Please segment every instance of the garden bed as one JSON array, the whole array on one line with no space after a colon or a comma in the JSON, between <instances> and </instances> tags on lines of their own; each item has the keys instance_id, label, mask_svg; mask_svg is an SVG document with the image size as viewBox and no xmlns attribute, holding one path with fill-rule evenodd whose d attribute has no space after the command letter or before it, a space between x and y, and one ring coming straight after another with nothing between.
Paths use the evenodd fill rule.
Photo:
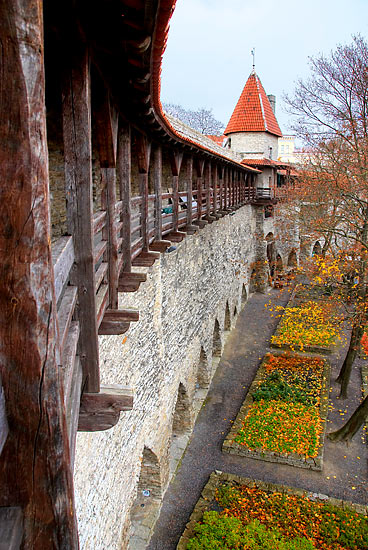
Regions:
<instances>
[{"instance_id":1,"label":"garden bed","mask_svg":"<svg viewBox=\"0 0 368 550\"><path fill-rule=\"evenodd\" d=\"M284 310L276 307L276 311L283 311L283 313L275 334L271 337L271 347L285 349L293 351L315 353L326 355L331 354L340 338L340 332L341 316L337 313L336 308L333 303L324 294L320 287L312 287L299 285L296 288L287 306Z\"/></svg>"},{"instance_id":2,"label":"garden bed","mask_svg":"<svg viewBox=\"0 0 368 550\"><path fill-rule=\"evenodd\" d=\"M330 379L330 365L324 358L284 353L266 355L261 364L233 425L223 444L223 452L272 462L281 463L314 470L321 470L323 465L323 450L327 416Z\"/></svg>"},{"instance_id":3,"label":"garden bed","mask_svg":"<svg viewBox=\"0 0 368 550\"><path fill-rule=\"evenodd\" d=\"M245 478L216 471L212 473L192 514L176 550L314 550L362 550L368 548L368 507L339 500L320 494Z\"/></svg>"}]
</instances>

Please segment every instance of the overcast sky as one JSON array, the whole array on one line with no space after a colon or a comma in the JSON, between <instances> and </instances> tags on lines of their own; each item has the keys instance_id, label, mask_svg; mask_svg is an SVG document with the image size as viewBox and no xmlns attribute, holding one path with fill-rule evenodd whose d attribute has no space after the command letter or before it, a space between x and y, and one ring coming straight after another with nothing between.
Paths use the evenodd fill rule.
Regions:
<instances>
[{"instance_id":1,"label":"overcast sky","mask_svg":"<svg viewBox=\"0 0 368 550\"><path fill-rule=\"evenodd\" d=\"M229 119L252 68L251 48L256 48L256 69L267 94L276 94L277 102L276 114L283 133L288 133L289 116L283 111L282 96L284 92L292 93L296 78L309 76L308 57L323 53L327 53L338 44L350 42L353 34L359 33L368 38L368 0L200 0L177 0L177 4L171 23L167 48L163 62L162 85L162 101L181 104L185 108L195 109L201 107L212 108L215 117L226 124Z\"/></svg>"}]
</instances>

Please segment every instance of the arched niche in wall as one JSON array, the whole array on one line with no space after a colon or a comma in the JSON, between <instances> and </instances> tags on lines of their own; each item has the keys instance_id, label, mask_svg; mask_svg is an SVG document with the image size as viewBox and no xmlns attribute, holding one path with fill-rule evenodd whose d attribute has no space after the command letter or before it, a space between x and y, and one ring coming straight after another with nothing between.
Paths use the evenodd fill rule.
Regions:
<instances>
[{"instance_id":1,"label":"arched niche in wall","mask_svg":"<svg viewBox=\"0 0 368 550\"><path fill-rule=\"evenodd\" d=\"M198 365L197 371L196 382L196 389L202 389L208 387L210 380L210 376L208 359L203 347L201 347Z\"/></svg>"},{"instance_id":2,"label":"arched niche in wall","mask_svg":"<svg viewBox=\"0 0 368 550\"><path fill-rule=\"evenodd\" d=\"M276 259L276 272L278 273L282 273L283 271L283 262L280 254L277 254Z\"/></svg>"},{"instance_id":3,"label":"arched niche in wall","mask_svg":"<svg viewBox=\"0 0 368 550\"><path fill-rule=\"evenodd\" d=\"M142 458L140 475L137 489L139 497L141 493L143 497L149 496L152 498L161 498L162 494L161 476L159 460L153 451L147 447L144 447Z\"/></svg>"},{"instance_id":4,"label":"arched niche in wall","mask_svg":"<svg viewBox=\"0 0 368 550\"><path fill-rule=\"evenodd\" d=\"M241 304L241 306L244 306L248 299L247 292L245 284L243 284L242 287Z\"/></svg>"},{"instance_id":5,"label":"arched niche in wall","mask_svg":"<svg viewBox=\"0 0 368 550\"><path fill-rule=\"evenodd\" d=\"M236 317L238 313L237 308L235 305L234 310L234 315L233 313L234 317Z\"/></svg>"},{"instance_id":6,"label":"arched niche in wall","mask_svg":"<svg viewBox=\"0 0 368 550\"><path fill-rule=\"evenodd\" d=\"M215 322L213 334L213 338L212 355L214 357L220 357L222 352L221 338L220 331L220 326L218 321L216 318Z\"/></svg>"},{"instance_id":7,"label":"arched niche in wall","mask_svg":"<svg viewBox=\"0 0 368 550\"><path fill-rule=\"evenodd\" d=\"M249 288L250 293L253 293L257 291L257 283L258 285L257 276L257 272L255 268L251 271Z\"/></svg>"},{"instance_id":8,"label":"arched niche in wall","mask_svg":"<svg viewBox=\"0 0 368 550\"><path fill-rule=\"evenodd\" d=\"M294 249L289 253L287 265L290 269L291 268L297 267L297 257L296 252Z\"/></svg>"},{"instance_id":9,"label":"arched niche in wall","mask_svg":"<svg viewBox=\"0 0 368 550\"><path fill-rule=\"evenodd\" d=\"M266 236L265 240L267 241L267 259L269 264L270 274L272 278L274 275L276 259L276 250L275 245L274 234L270 231Z\"/></svg>"},{"instance_id":10,"label":"arched niche in wall","mask_svg":"<svg viewBox=\"0 0 368 550\"><path fill-rule=\"evenodd\" d=\"M129 536L128 550L136 550L142 542L139 531L144 520L148 518L153 519L158 516L161 507L162 491L161 471L159 459L154 452L145 446L143 452L141 459L141 467L137 489L137 495L130 511L130 522L131 524Z\"/></svg>"},{"instance_id":11,"label":"arched niche in wall","mask_svg":"<svg viewBox=\"0 0 368 550\"><path fill-rule=\"evenodd\" d=\"M229 305L228 300L226 303L225 313L224 328L225 331L230 331L231 329L231 317Z\"/></svg>"},{"instance_id":12,"label":"arched niche in wall","mask_svg":"<svg viewBox=\"0 0 368 550\"><path fill-rule=\"evenodd\" d=\"M179 385L176 403L174 412L173 421L173 426L172 430L174 435L180 435L191 429L191 407L189 399L187 390L181 382Z\"/></svg>"},{"instance_id":13,"label":"arched niche in wall","mask_svg":"<svg viewBox=\"0 0 368 550\"><path fill-rule=\"evenodd\" d=\"M316 241L316 242L313 247L312 252L312 256L317 255L321 255L322 253L322 249L321 245L319 241Z\"/></svg>"}]
</instances>

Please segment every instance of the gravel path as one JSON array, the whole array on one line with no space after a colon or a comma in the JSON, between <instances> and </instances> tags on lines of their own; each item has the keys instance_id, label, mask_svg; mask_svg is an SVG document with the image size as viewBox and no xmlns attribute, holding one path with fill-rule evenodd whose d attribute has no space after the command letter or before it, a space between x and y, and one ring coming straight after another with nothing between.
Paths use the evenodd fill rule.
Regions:
<instances>
[{"instance_id":1,"label":"gravel path","mask_svg":"<svg viewBox=\"0 0 368 550\"><path fill-rule=\"evenodd\" d=\"M318 472L221 453L221 446L233 420L236 416L263 356L269 349L269 341L278 321L271 316L265 305L271 299L273 304L286 304L289 293L272 290L268 295L255 294L248 300L227 340L222 358L212 382L206 401L198 416L191 440L186 450L180 466L165 495L161 513L147 550L174 550L199 496L211 473L215 469L230 473L270 482L284 484L360 503L368 503L367 453L362 430L357 434L349 446L343 443L333 443L326 439L323 472ZM341 425L355 407L361 392L360 368L354 368L349 393L352 398L345 401L338 401L338 385L332 382L330 411L327 430L330 431ZM332 381L336 378L341 361L339 356L334 355L331 359L332 367Z\"/></svg>"}]
</instances>

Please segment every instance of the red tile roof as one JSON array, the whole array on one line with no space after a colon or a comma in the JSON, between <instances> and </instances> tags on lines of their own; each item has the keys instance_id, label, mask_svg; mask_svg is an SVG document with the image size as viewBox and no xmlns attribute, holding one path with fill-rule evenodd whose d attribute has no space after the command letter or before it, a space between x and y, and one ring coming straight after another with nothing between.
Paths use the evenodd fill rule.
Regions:
<instances>
[{"instance_id":1,"label":"red tile roof","mask_svg":"<svg viewBox=\"0 0 368 550\"><path fill-rule=\"evenodd\" d=\"M258 75L253 71L249 77L227 126L224 133L227 134L238 132L268 132L274 135L281 137L282 133L280 129L267 96Z\"/></svg>"},{"instance_id":2,"label":"red tile roof","mask_svg":"<svg viewBox=\"0 0 368 550\"><path fill-rule=\"evenodd\" d=\"M209 138L213 141L219 145L222 146L224 139L226 139L226 136L224 135L207 135L205 136Z\"/></svg>"},{"instance_id":3,"label":"red tile roof","mask_svg":"<svg viewBox=\"0 0 368 550\"><path fill-rule=\"evenodd\" d=\"M250 166L263 166L278 167L278 162L267 158L256 158L250 159L246 158L241 161L242 164Z\"/></svg>"}]
</instances>

